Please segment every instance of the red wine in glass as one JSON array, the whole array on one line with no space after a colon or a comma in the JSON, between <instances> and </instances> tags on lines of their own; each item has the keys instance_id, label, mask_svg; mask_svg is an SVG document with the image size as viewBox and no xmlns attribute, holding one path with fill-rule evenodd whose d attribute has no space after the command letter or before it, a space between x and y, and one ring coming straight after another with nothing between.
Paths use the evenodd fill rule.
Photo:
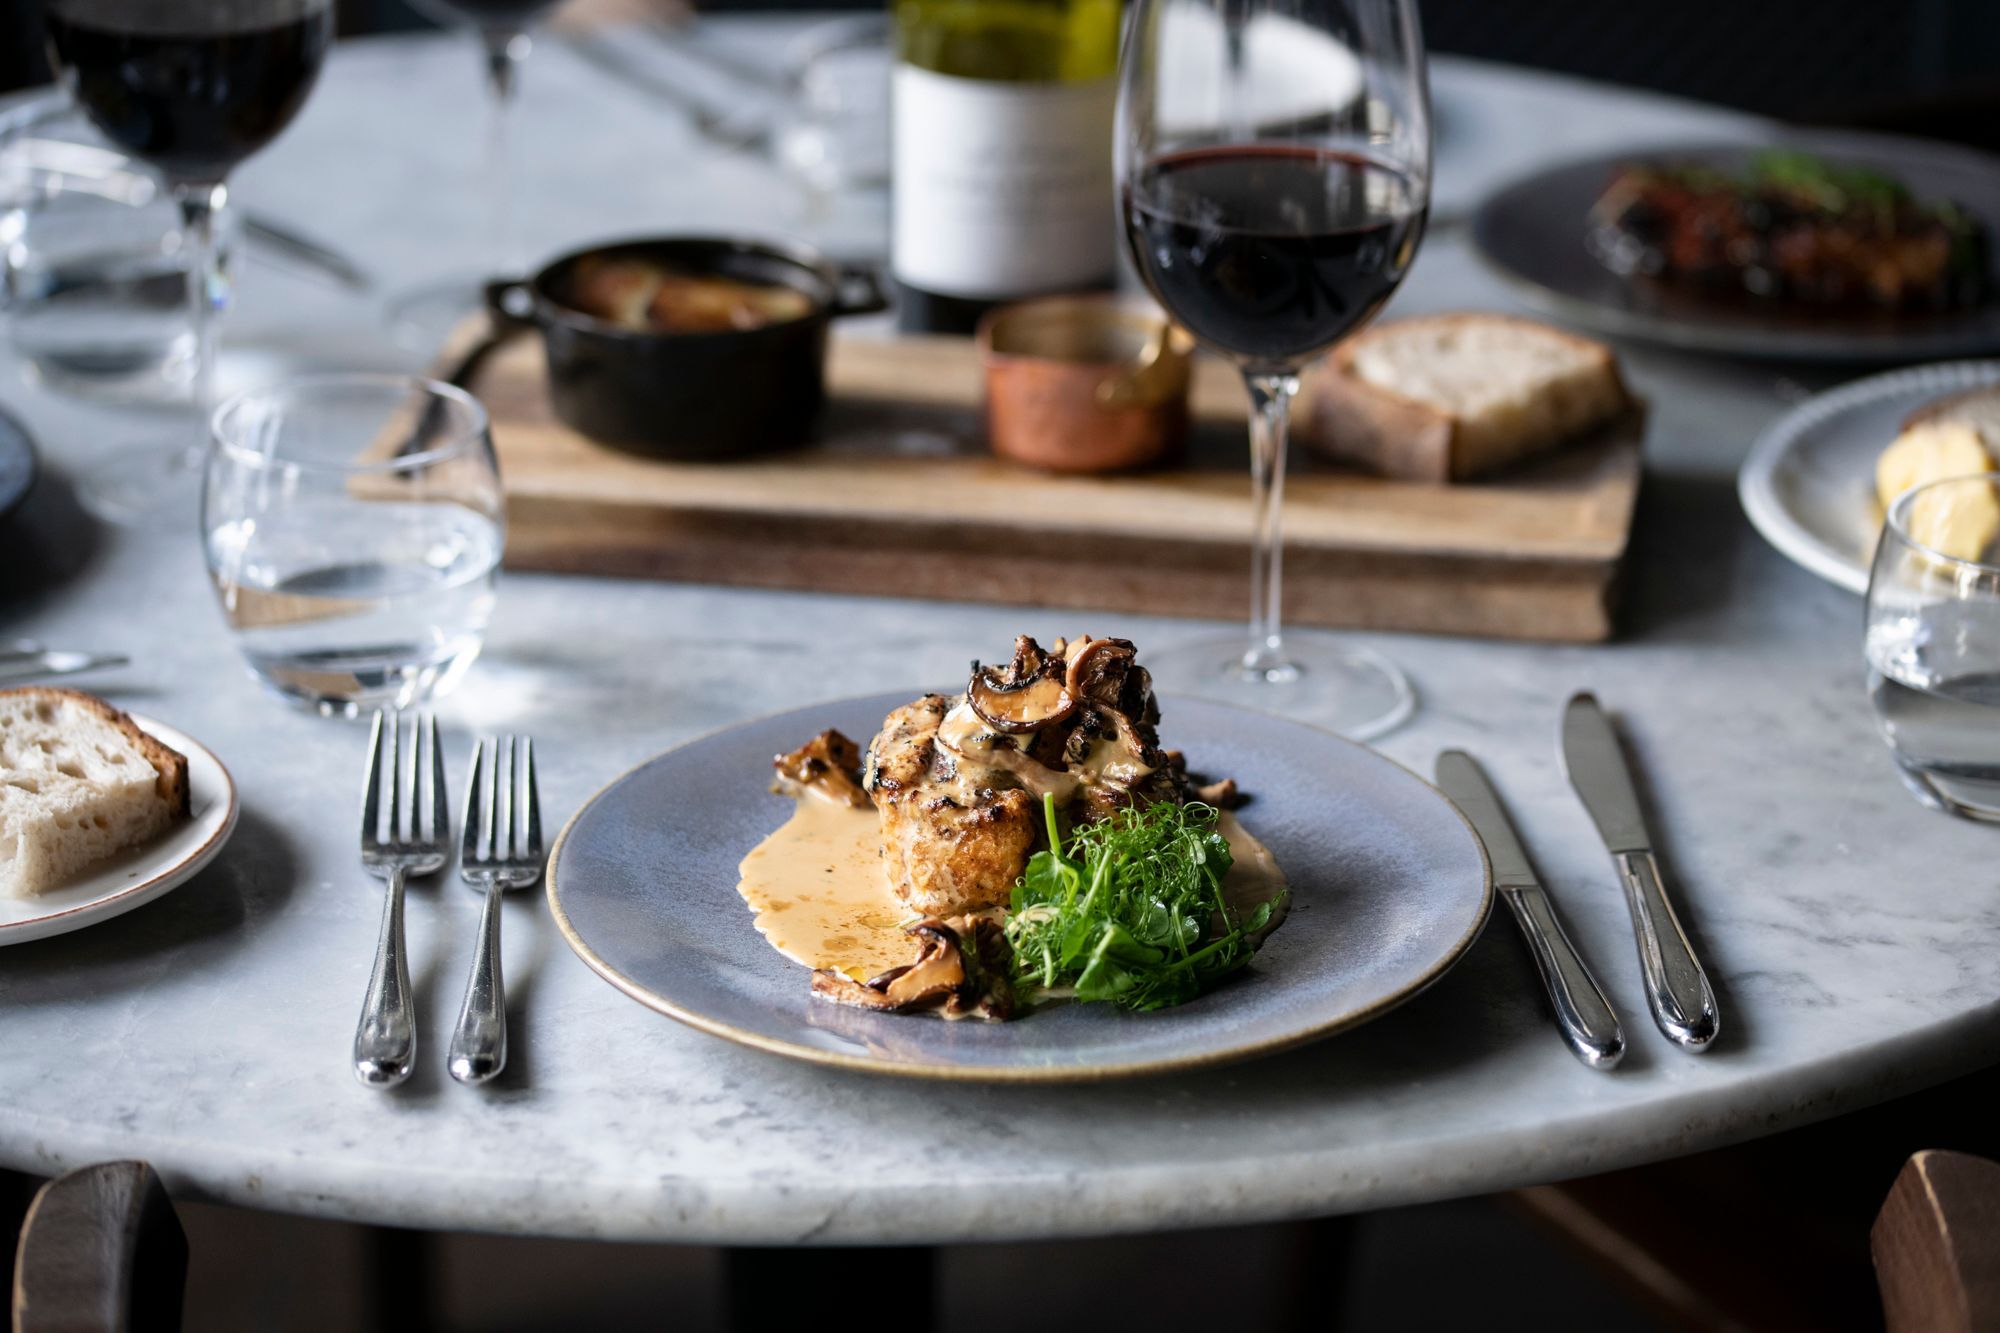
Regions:
<instances>
[{"instance_id":1,"label":"red wine in glass","mask_svg":"<svg viewBox=\"0 0 2000 1333\"><path fill-rule=\"evenodd\" d=\"M1126 233L1139 274L1163 306L1197 338L1251 368L1291 372L1372 317L1399 285L1416 250L1425 216L1421 193L1399 171L1358 154L1302 146L1250 144L1179 151L1157 158L1135 172L1125 191Z\"/></svg>"},{"instance_id":2,"label":"red wine in glass","mask_svg":"<svg viewBox=\"0 0 2000 1333\"><path fill-rule=\"evenodd\" d=\"M1155 678L1168 688L1304 718L1358 740L1378 735L1410 716L1416 696L1406 676L1377 652L1315 634L1285 635L1282 516L1290 413L1305 365L1380 312L1408 272L1425 228L1432 155L1426 59L1414 0L1131 0L1122 46L1114 153L1126 241L1139 276L1172 317L1240 369L1249 402L1249 614L1246 635L1172 644L1148 656Z\"/></svg>"},{"instance_id":3,"label":"red wine in glass","mask_svg":"<svg viewBox=\"0 0 2000 1333\"><path fill-rule=\"evenodd\" d=\"M316 79L332 37L331 8L292 0L238 0L231 4L179 5L140 0L56 0L44 20L54 59L76 101L113 144L156 167L170 182L220 183L234 166L268 144L294 118Z\"/></svg>"},{"instance_id":4,"label":"red wine in glass","mask_svg":"<svg viewBox=\"0 0 2000 1333\"><path fill-rule=\"evenodd\" d=\"M181 211L195 349L190 395L198 422L172 450L142 447L98 463L83 477L83 499L100 517L138 522L165 505L187 499L206 451L218 311L227 303L224 276L216 257L214 237L229 171L279 136L302 106L325 59L333 34L332 0L51 0L44 17L51 59L63 84L96 127L115 145L155 168L166 180Z\"/></svg>"}]
</instances>

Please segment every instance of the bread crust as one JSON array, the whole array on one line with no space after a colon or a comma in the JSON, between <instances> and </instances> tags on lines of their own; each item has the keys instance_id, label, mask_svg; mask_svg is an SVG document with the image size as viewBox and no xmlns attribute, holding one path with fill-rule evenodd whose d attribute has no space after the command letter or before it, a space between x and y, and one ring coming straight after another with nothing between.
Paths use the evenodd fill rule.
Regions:
<instances>
[{"instance_id":1,"label":"bread crust","mask_svg":"<svg viewBox=\"0 0 2000 1333\"><path fill-rule=\"evenodd\" d=\"M22 698L71 703L95 714L128 738L155 769L161 796L168 804L176 821L188 817L191 810L188 758L140 728L129 715L96 696L68 688L47 686L28 686L0 690L0 699Z\"/></svg>"},{"instance_id":2,"label":"bread crust","mask_svg":"<svg viewBox=\"0 0 2000 1333\"><path fill-rule=\"evenodd\" d=\"M1459 312L1415 317L1370 329L1337 345L1308 391L1299 436L1313 453L1400 480L1441 484L1470 479L1578 439L1595 436L1603 424L1625 422L1644 407L1625 384L1613 350L1604 344L1534 320L1497 313ZM1445 330L1477 325L1508 326L1565 343L1596 364L1619 408L1596 427L1557 439L1527 441L1492 459L1468 446L1472 425L1453 412L1361 378L1354 368L1357 358L1373 341L1398 330L1424 326Z\"/></svg>"}]
</instances>

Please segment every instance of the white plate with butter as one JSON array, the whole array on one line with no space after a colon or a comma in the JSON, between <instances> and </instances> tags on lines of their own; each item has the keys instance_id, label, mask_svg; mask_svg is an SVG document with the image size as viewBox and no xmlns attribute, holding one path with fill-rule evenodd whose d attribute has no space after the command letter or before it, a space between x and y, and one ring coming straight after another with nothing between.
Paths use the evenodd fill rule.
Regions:
<instances>
[{"instance_id":1,"label":"white plate with butter","mask_svg":"<svg viewBox=\"0 0 2000 1333\"><path fill-rule=\"evenodd\" d=\"M76 930L128 912L163 895L190 879L220 852L235 828L238 814L237 792L227 770L211 751L180 730L145 717L131 715L136 725L188 759L190 815L144 844L89 866L66 884L30 898L0 898L0 945L18 944Z\"/></svg>"},{"instance_id":2,"label":"white plate with butter","mask_svg":"<svg viewBox=\"0 0 2000 1333\"><path fill-rule=\"evenodd\" d=\"M1868 377L1810 398L1781 417L1760 435L1739 473L1739 496L1749 519L1762 536L1788 558L1828 582L1864 595L1883 516L1875 494L1875 463L1898 434L1905 419L1931 401L1965 390L2000 383L2000 361L1963 361L1911 368Z\"/></svg>"}]
</instances>

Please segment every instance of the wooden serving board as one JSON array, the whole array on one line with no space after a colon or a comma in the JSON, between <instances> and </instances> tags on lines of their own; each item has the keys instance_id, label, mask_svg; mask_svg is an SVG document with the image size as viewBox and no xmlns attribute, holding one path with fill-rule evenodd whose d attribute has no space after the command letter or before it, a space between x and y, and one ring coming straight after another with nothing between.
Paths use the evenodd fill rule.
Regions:
<instances>
[{"instance_id":1,"label":"wooden serving board","mask_svg":"<svg viewBox=\"0 0 2000 1333\"><path fill-rule=\"evenodd\" d=\"M594 446L552 418L539 346L528 338L489 355L468 385L490 408L508 501L508 567L823 591L1229 618L1247 613L1249 513L1242 384L1226 365L1205 362L1196 373L1192 413L1200 425L1187 467L1132 476L1060 478L1006 464L984 451L977 418L983 379L972 344L959 338L835 338L829 361L830 407L820 443L764 459L727 463L659 462ZM1641 470L1635 431L1485 484L1433 487L1359 476L1307 461L1294 467L1285 506L1285 602L1289 623L1589 642L1608 638Z\"/></svg>"}]
</instances>

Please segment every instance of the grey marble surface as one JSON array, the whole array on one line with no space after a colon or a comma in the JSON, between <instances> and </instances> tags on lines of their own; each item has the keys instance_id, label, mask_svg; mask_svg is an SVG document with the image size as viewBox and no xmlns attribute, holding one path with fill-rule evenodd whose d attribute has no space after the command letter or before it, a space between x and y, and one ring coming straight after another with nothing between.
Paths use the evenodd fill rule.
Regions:
<instances>
[{"instance_id":1,"label":"grey marble surface","mask_svg":"<svg viewBox=\"0 0 2000 1333\"><path fill-rule=\"evenodd\" d=\"M376 930L379 888L354 865L352 817L365 739L359 728L286 712L247 681L206 589L191 519L133 531L93 528L68 499L67 478L160 417L77 406L3 375L0 399L41 433L51 475L0 541L0 631L132 653L135 665L92 684L201 737L231 766L245 794L242 828L215 867L161 902L86 932L6 950L0 970L0 1162L44 1173L114 1155L149 1158L182 1196L415 1226L590 1236L774 1243L941 1240L1089 1234L1363 1209L1561 1178L1723 1144L1905 1091L1987 1061L2000 1028L2000 899L1993 832L1922 811L1896 785L1861 692L1859 601L1788 566L1751 534L1732 496L1734 464L1796 386L1778 372L1634 351L1630 374L1656 408L1625 637L1610 646L1554 648L1408 636L1358 636L1405 663L1423 695L1418 717L1381 748L1422 771L1440 748L1464 745L1485 760L1629 1028L1634 1049L1614 1075L1583 1069L1551 1031L1528 963L1503 920L1432 992L1368 1027L1289 1055L1193 1077L1045 1091L904 1083L795 1065L693 1032L627 1001L571 957L535 897L507 904L515 1057L497 1085L471 1091L444 1078L442 1055L472 951L478 900L454 882L420 886L409 907L423 1055L412 1083L386 1096L352 1080L346 1053ZM1159 645L1212 627L1102 612L1084 615L541 577L509 577L488 652L443 711L455 757L479 728L528 729L539 739L547 806L565 814L623 769L687 736L783 705L950 676L975 645L1086 629ZM394 285L455 264L473 222L475 62L461 46L411 39L343 47L297 128L243 172L237 198L338 240ZM705 154L676 120L547 49L526 80L527 237L538 251L623 230L726 227L801 232L842 253L880 252L880 207L857 201L813 214L766 164ZM1620 711L1647 776L1668 870L1716 979L1727 1025L1710 1055L1683 1056L1645 1022L1628 923L1607 859L1561 777L1552 745L1560 700L1587 686ZM1440 60L1444 208L1509 172L1575 148L1730 131L1733 117L1577 84ZM250 265L228 363L236 382L307 364L396 363L368 307ZM1449 228L1429 241L1399 308L1505 304ZM758 51L786 28L743 19L710 35Z\"/></svg>"}]
</instances>

